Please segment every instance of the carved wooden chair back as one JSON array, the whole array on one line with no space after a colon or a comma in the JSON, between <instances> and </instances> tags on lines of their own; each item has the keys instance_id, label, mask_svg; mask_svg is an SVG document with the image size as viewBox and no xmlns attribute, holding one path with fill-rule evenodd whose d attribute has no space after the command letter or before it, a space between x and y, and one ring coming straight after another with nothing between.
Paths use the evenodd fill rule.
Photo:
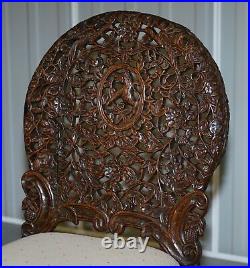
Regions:
<instances>
[{"instance_id":1,"label":"carved wooden chair back","mask_svg":"<svg viewBox=\"0 0 250 268\"><path fill-rule=\"evenodd\" d=\"M91 221L95 229L101 231L122 233L127 226L138 228L143 236L149 236L158 241L163 250L169 253L182 265L198 263L201 253L201 249L198 238L203 232L205 224L204 217L207 210L207 198L204 192L213 173L223 154L227 138L229 117L228 104L221 75L212 57L200 41L185 27L156 16L134 12L123 12L119 11L98 15L76 25L55 42L43 58L32 78L26 97L24 121L25 143L30 169L22 178L22 185L26 195L22 206L26 220L22 228L24 236L53 230L59 222L70 221L76 224L80 221Z\"/></svg>"}]
</instances>

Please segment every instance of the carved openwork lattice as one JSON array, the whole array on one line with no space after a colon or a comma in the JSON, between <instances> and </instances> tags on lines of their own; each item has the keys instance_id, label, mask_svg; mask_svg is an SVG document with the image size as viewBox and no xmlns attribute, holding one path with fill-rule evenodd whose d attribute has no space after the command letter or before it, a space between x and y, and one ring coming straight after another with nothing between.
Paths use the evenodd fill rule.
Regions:
<instances>
[{"instance_id":1,"label":"carved openwork lattice","mask_svg":"<svg viewBox=\"0 0 250 268\"><path fill-rule=\"evenodd\" d=\"M77 224L79 220L91 221L97 230L116 232L122 233L126 225L139 228L142 234L154 237L162 247L182 264L193 264L199 262L201 251L198 238L203 232L205 223L204 218L207 208L207 199L204 191L223 153L227 139L229 114L228 105L220 72L209 53L198 39L187 29L180 25L155 16L133 12L112 12L99 15L80 23L58 39L41 61L30 83L25 104L25 143L31 171L26 172L22 179L23 187L27 195L23 203L26 221L23 227L23 235L52 230L61 221L71 221Z\"/></svg>"}]
</instances>

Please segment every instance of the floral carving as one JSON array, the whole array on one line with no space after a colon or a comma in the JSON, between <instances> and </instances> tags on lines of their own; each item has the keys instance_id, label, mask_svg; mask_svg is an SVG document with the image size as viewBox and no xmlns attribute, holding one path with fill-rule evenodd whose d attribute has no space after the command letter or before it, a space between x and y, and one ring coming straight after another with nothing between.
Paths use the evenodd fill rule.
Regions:
<instances>
[{"instance_id":1,"label":"floral carving","mask_svg":"<svg viewBox=\"0 0 250 268\"><path fill-rule=\"evenodd\" d=\"M209 53L198 39L188 30L182 26L156 16L134 12L112 12L93 17L77 25L56 41L46 54L39 65L30 83L26 99L24 123L26 148L31 170L23 177L24 186L27 196L23 203L26 221L23 227L25 235L51 230L60 222L68 220L76 224L81 220L91 221L97 230L103 231L122 232L126 226L138 227L143 235L150 235L158 241L163 249L184 265L198 263L201 253L199 238L205 228L204 218L207 208L207 199L204 192L213 173L224 151L227 138L229 116L227 99L219 70Z\"/></svg>"}]
</instances>

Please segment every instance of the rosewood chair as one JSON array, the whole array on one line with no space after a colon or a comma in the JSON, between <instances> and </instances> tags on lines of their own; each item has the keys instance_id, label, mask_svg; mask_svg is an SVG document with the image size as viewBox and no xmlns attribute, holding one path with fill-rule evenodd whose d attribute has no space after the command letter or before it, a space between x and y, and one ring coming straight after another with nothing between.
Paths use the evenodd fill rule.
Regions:
<instances>
[{"instance_id":1,"label":"rosewood chair","mask_svg":"<svg viewBox=\"0 0 250 268\"><path fill-rule=\"evenodd\" d=\"M22 177L22 186L26 194L22 204L25 220L21 230L24 238L3 247L3 264L8 265L53 265L127 264L160 265L188 265L199 264L202 249L198 239L203 233L205 226L204 216L207 210L208 201L205 192L210 179L224 152L228 134L229 112L223 81L217 66L206 48L187 28L157 16L135 12L116 11L98 15L76 25L56 41L43 58L32 78L27 92L24 115L24 125L25 145L30 168ZM70 234L51 232L59 223L68 221L78 224L80 220L91 222L97 231L122 234L126 227L137 228L143 237L149 236L158 242L162 250L148 248L143 255L130 249L118 250L101 248L100 239Z\"/></svg>"}]
</instances>

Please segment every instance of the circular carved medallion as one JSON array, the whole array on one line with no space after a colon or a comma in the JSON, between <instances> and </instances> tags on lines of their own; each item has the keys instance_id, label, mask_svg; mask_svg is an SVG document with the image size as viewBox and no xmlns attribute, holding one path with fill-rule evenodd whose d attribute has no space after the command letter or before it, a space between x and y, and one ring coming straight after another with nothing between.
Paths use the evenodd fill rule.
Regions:
<instances>
[{"instance_id":1,"label":"circular carved medallion","mask_svg":"<svg viewBox=\"0 0 250 268\"><path fill-rule=\"evenodd\" d=\"M100 114L101 114L104 121L112 128L118 130L122 130L130 128L140 116L142 111L145 97L145 92L144 83L141 77L139 72L135 69L128 65L123 65L121 64L110 67L101 80L98 93L97 102Z\"/></svg>"}]
</instances>

